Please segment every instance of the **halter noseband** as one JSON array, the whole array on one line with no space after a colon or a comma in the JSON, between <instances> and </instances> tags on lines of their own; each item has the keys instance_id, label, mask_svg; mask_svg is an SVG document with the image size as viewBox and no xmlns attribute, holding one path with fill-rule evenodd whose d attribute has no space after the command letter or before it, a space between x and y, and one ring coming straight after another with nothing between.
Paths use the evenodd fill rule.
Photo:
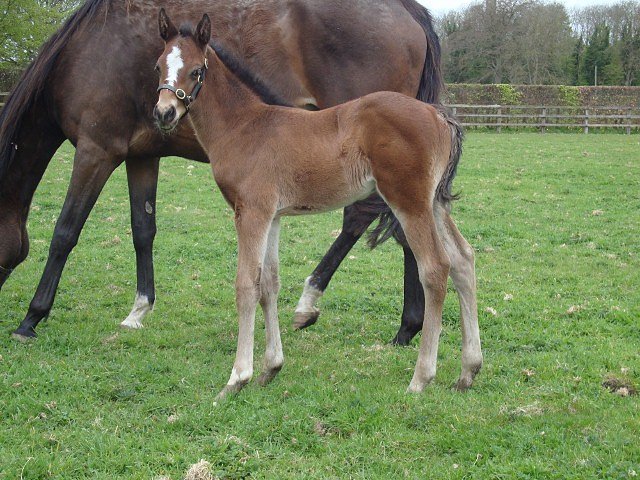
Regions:
<instances>
[{"instance_id":1,"label":"halter noseband","mask_svg":"<svg viewBox=\"0 0 640 480\"><path fill-rule=\"evenodd\" d=\"M190 105L194 102L202 87L208 67L208 62L206 57L203 65L198 74L197 82L192 91L188 96L183 89L179 88L177 89L173 86L169 84L162 84L157 88L157 92L164 90L168 90L174 93L177 99L183 102L187 113L189 112Z\"/></svg>"}]
</instances>

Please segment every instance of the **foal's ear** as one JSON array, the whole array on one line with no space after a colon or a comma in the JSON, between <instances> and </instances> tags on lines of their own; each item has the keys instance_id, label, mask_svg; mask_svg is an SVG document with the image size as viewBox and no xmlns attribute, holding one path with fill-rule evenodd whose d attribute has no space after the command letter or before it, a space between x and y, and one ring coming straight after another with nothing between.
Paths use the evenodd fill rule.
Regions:
<instances>
[{"instance_id":1,"label":"foal's ear","mask_svg":"<svg viewBox=\"0 0 640 480\"><path fill-rule=\"evenodd\" d=\"M204 47L209 43L211 36L211 24L210 17L205 13L200 21L197 26L196 31L197 40L200 45Z\"/></svg>"},{"instance_id":2,"label":"foal's ear","mask_svg":"<svg viewBox=\"0 0 640 480\"><path fill-rule=\"evenodd\" d=\"M166 13L165 9L162 8L159 13L159 31L161 37L165 42L172 38L178 34L178 30L171 21Z\"/></svg>"}]
</instances>

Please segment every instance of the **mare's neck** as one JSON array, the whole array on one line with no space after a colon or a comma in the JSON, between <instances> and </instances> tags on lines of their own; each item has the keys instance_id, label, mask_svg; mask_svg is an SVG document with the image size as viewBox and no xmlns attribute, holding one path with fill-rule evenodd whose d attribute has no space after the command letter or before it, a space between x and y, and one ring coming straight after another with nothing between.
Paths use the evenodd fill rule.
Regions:
<instances>
[{"instance_id":1,"label":"mare's neck","mask_svg":"<svg viewBox=\"0 0 640 480\"><path fill-rule=\"evenodd\" d=\"M202 88L197 98L191 106L190 115L193 126L200 142L211 158L211 150L217 146L222 145L223 139L239 141L237 130L250 122L263 111L269 108L252 90L233 74L209 46L205 54L209 65Z\"/></svg>"}]
</instances>

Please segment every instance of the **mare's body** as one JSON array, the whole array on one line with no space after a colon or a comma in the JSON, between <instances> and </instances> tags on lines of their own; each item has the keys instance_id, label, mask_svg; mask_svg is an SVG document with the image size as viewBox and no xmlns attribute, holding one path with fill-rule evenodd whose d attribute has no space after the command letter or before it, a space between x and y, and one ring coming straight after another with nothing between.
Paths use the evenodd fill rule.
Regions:
<instances>
[{"instance_id":1,"label":"mare's body","mask_svg":"<svg viewBox=\"0 0 640 480\"><path fill-rule=\"evenodd\" d=\"M24 73L0 114L0 288L12 270L27 257L29 246L26 224L32 196L52 156L66 138L76 146L72 177L62 211L57 221L46 266L26 316L15 333L20 338L35 336L35 328L50 312L65 263L105 182L119 165L126 164L130 196L133 240L136 253L138 277L136 303L123 325L137 329L155 301L152 245L155 234L155 205L159 158L171 154L204 162L208 161L187 123L170 136L158 133L151 114L154 102L154 79L148 75L162 50L155 19L161 5L180 18L188 18L207 10L216 12L215 23L216 38L269 84L287 103L302 107L323 108L378 90L394 90L429 101L437 99L440 88L439 46L428 12L412 0L381 0L344 2L339 0L260 0L253 2L238 0L158 0L88 0L44 46L41 54ZM346 254L368 226L387 207L376 197L347 209L342 233L309 280L295 319L299 328L314 322L317 316L315 301ZM420 328L423 302L413 255L405 248L407 293L402 326L396 340L406 344Z\"/></svg>"}]
</instances>

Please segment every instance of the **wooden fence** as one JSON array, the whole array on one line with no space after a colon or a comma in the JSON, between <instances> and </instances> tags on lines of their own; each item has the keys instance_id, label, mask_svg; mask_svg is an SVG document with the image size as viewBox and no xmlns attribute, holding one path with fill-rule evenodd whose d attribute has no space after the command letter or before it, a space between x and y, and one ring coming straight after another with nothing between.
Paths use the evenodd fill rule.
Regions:
<instances>
[{"instance_id":1,"label":"wooden fence","mask_svg":"<svg viewBox=\"0 0 640 480\"><path fill-rule=\"evenodd\" d=\"M500 133L503 128L510 129L536 129L543 133L548 129L567 129L589 133L590 129L600 128L609 129L623 129L627 134L640 130L640 108L634 107L601 106L593 107L546 106L510 105L472 105L454 104L448 106L466 128L480 127L496 129ZM4 106L8 93L0 93L0 109Z\"/></svg>"},{"instance_id":2,"label":"wooden fence","mask_svg":"<svg viewBox=\"0 0 640 480\"><path fill-rule=\"evenodd\" d=\"M513 105L467 105L455 104L449 106L454 113L465 127L474 127L495 128L499 133L503 128L512 129L536 129L543 133L548 129L569 129L589 133L590 129L598 128L611 129L624 129L625 133L629 134L640 129L640 108L634 107L603 106L593 107L545 106Z\"/></svg>"}]
</instances>

